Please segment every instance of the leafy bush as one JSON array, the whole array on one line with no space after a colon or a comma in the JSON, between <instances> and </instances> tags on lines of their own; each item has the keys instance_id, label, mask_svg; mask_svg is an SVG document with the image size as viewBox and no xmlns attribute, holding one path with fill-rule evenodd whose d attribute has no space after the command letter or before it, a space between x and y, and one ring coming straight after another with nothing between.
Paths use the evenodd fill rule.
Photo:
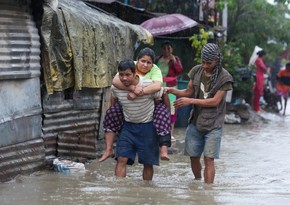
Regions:
<instances>
[{"instance_id":1,"label":"leafy bush","mask_svg":"<svg viewBox=\"0 0 290 205\"><path fill-rule=\"evenodd\" d=\"M199 32L199 34L195 34L189 38L189 41L191 41L191 45L195 50L194 63L198 64L202 63L201 62L200 54L202 49L205 44L207 44L209 39L213 38L213 36L212 32L208 32L203 29L200 29Z\"/></svg>"},{"instance_id":2,"label":"leafy bush","mask_svg":"<svg viewBox=\"0 0 290 205\"><path fill-rule=\"evenodd\" d=\"M222 48L223 60L223 67L227 69L230 72L234 79L233 90L233 98L241 98L246 99L247 102L251 96L253 84L254 80L252 74L252 69L242 64L242 57L240 54L239 48L233 44L229 43L230 44L223 44Z\"/></svg>"}]
</instances>

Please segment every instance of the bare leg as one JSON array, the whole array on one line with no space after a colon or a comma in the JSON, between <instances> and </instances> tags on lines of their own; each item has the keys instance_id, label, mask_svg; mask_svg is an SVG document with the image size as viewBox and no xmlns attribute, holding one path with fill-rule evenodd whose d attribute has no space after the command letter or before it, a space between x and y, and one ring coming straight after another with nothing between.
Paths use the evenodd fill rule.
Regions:
<instances>
[{"instance_id":1,"label":"bare leg","mask_svg":"<svg viewBox=\"0 0 290 205\"><path fill-rule=\"evenodd\" d=\"M168 150L167 146L163 145L164 146L161 146L160 150L161 160L170 160L170 158L169 158L167 150Z\"/></svg>"},{"instance_id":2,"label":"bare leg","mask_svg":"<svg viewBox=\"0 0 290 205\"><path fill-rule=\"evenodd\" d=\"M284 108L283 115L285 115L287 104L288 97L284 97ZM288 96L288 95L287 94L287 96Z\"/></svg>"},{"instance_id":3,"label":"bare leg","mask_svg":"<svg viewBox=\"0 0 290 205\"><path fill-rule=\"evenodd\" d=\"M176 141L175 137L173 136L174 128L175 123L173 121L171 124L171 141L174 142Z\"/></svg>"},{"instance_id":4,"label":"bare leg","mask_svg":"<svg viewBox=\"0 0 290 205\"><path fill-rule=\"evenodd\" d=\"M153 169L153 165L147 165L149 164L145 165L144 164L143 173L143 180L152 180L153 178L154 171Z\"/></svg>"},{"instance_id":5,"label":"bare leg","mask_svg":"<svg viewBox=\"0 0 290 205\"><path fill-rule=\"evenodd\" d=\"M115 169L115 176L118 177L126 177L126 167L128 159L128 158L123 157L119 157L117 160L117 163Z\"/></svg>"},{"instance_id":6,"label":"bare leg","mask_svg":"<svg viewBox=\"0 0 290 205\"><path fill-rule=\"evenodd\" d=\"M204 177L205 183L210 184L212 184L214 181L215 175L215 171L214 160L213 158L205 157L204 158L205 168L204 173Z\"/></svg>"},{"instance_id":7,"label":"bare leg","mask_svg":"<svg viewBox=\"0 0 290 205\"><path fill-rule=\"evenodd\" d=\"M171 134L173 134L174 130L175 123L173 121L171 124Z\"/></svg>"},{"instance_id":8,"label":"bare leg","mask_svg":"<svg viewBox=\"0 0 290 205\"><path fill-rule=\"evenodd\" d=\"M115 140L115 137L116 133L112 132L106 132L105 135L105 143L106 145L105 150L102 156L99 160L99 162L105 161L107 159L113 156L114 154L113 148L113 144Z\"/></svg>"},{"instance_id":9,"label":"bare leg","mask_svg":"<svg viewBox=\"0 0 290 205\"><path fill-rule=\"evenodd\" d=\"M195 180L200 180L202 178L201 173L202 165L201 167L200 157L190 157L191 163L191 168L193 173L195 177Z\"/></svg>"}]
</instances>

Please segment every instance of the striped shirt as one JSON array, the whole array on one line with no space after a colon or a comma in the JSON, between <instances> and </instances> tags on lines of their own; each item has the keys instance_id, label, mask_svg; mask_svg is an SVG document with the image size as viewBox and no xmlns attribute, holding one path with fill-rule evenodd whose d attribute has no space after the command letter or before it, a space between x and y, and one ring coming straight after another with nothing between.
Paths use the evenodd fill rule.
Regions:
<instances>
[{"instance_id":1,"label":"striped shirt","mask_svg":"<svg viewBox=\"0 0 290 205\"><path fill-rule=\"evenodd\" d=\"M111 85L111 89L113 98L117 98L118 99L122 106L125 119L125 121L135 123L145 123L149 122L153 120L154 104L154 99L162 97L163 89L160 90L160 91L150 95L144 95L139 97L139 96L133 100L128 100L127 98L129 91L125 90L121 90ZM138 86L146 86L151 85L153 81L149 79L147 79L141 76L139 76L139 81Z\"/></svg>"}]
</instances>

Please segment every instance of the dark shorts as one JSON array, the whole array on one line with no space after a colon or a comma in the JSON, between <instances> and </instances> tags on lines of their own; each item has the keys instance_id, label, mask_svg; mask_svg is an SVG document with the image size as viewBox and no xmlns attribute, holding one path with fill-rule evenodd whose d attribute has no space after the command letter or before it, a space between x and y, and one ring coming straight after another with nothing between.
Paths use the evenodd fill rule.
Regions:
<instances>
[{"instance_id":1,"label":"dark shorts","mask_svg":"<svg viewBox=\"0 0 290 205\"><path fill-rule=\"evenodd\" d=\"M117 103L113 105L107 110L104 120L103 127L105 131L118 132L121 128L123 124L124 119L122 107L120 103ZM169 111L164 103L160 103L156 105L155 105L153 122L158 134L160 135L164 135L169 134L171 130L170 115Z\"/></svg>"},{"instance_id":2,"label":"dark shorts","mask_svg":"<svg viewBox=\"0 0 290 205\"><path fill-rule=\"evenodd\" d=\"M169 147L171 146L171 129L170 114L168 109L164 103L155 104L153 123L159 136L160 134L160 146L165 145ZM124 119L122 107L120 103L117 103L113 105L107 110L104 120L103 127L105 132L114 132L116 133L120 131L123 125Z\"/></svg>"},{"instance_id":3,"label":"dark shorts","mask_svg":"<svg viewBox=\"0 0 290 205\"><path fill-rule=\"evenodd\" d=\"M159 153L158 138L154 127L153 122L145 123L135 123L125 122L120 132L119 136L117 140L116 153L115 158L122 157L128 158L127 164L130 165L134 164L135 158L138 154L138 161L140 164L153 165L159 165Z\"/></svg>"}]
</instances>

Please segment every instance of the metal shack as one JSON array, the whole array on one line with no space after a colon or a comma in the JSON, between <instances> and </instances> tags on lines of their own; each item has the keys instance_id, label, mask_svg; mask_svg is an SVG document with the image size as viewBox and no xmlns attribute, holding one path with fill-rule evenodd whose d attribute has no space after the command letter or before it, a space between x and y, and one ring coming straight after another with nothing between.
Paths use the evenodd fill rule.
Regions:
<instances>
[{"instance_id":1,"label":"metal shack","mask_svg":"<svg viewBox=\"0 0 290 205\"><path fill-rule=\"evenodd\" d=\"M153 43L153 39L150 33L141 27L123 21L113 16L88 6L81 0L48 0L44 1L32 0L0 0L0 160L0 181L6 181L19 174L38 170L51 162L56 157L96 158L97 149L100 149L98 141L102 139L102 119L107 106L108 94L112 78L115 74L118 62L124 58L132 58L134 54L134 46L139 40L148 43Z\"/></svg>"}]
</instances>

